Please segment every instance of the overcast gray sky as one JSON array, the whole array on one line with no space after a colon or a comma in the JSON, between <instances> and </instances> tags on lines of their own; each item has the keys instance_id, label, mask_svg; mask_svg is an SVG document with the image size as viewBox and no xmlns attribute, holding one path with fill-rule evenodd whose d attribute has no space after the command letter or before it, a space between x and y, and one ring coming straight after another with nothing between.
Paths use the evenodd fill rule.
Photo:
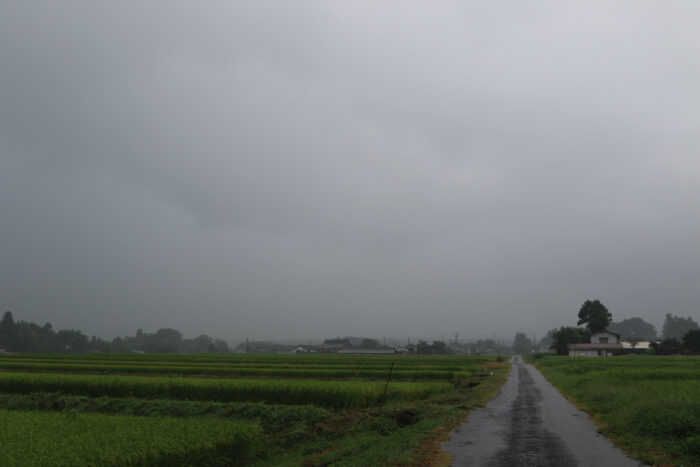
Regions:
<instances>
[{"instance_id":1,"label":"overcast gray sky","mask_svg":"<svg viewBox=\"0 0 700 467\"><path fill-rule=\"evenodd\" d=\"M201 333L224 338L318 338L351 335L379 337L511 336L520 331L541 335L549 328L573 324L583 300L599 298L618 320L638 315L660 328L666 312L700 319L700 1L459 1L97 2L0 0L0 306L23 319L108 337L173 326L191 337Z\"/></svg>"}]
</instances>

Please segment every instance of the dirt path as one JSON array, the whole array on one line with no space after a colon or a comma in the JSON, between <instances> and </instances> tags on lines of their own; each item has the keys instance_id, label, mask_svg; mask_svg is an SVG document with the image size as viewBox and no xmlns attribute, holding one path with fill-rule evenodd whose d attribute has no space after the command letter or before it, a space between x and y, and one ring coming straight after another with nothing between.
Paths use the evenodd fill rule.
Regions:
<instances>
[{"instance_id":1,"label":"dirt path","mask_svg":"<svg viewBox=\"0 0 700 467\"><path fill-rule=\"evenodd\" d=\"M498 396L491 400L486 407L472 412L469 418L443 447L445 451L454 455L452 466L567 466L594 467L610 466L621 467L643 465L628 457L604 437L598 434L594 425L587 415L568 402L533 366L523 363L519 356L512 359L512 372Z\"/></svg>"}]
</instances>

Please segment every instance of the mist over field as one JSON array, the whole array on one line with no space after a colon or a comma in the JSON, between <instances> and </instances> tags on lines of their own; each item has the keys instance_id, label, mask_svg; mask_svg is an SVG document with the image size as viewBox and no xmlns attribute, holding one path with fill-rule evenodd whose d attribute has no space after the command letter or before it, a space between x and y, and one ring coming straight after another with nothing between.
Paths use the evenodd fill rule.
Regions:
<instances>
[{"instance_id":1,"label":"mist over field","mask_svg":"<svg viewBox=\"0 0 700 467\"><path fill-rule=\"evenodd\" d=\"M18 319L77 329L106 338L165 327L228 339L318 339L337 336L460 338L496 337L509 341L517 331L540 337L552 327L576 324L576 314L585 299L601 299L616 321L639 316L660 330L666 313L699 319L700 235L700 55L699 5L696 1L522 2L114 2L0 2L0 311L11 310Z\"/></svg>"}]
</instances>

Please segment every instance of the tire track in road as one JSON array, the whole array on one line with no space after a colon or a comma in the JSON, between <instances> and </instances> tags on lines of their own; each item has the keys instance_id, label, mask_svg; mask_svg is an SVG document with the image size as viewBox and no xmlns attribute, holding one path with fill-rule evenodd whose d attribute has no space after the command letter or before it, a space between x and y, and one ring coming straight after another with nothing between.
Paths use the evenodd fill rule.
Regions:
<instances>
[{"instance_id":1,"label":"tire track in road","mask_svg":"<svg viewBox=\"0 0 700 467\"><path fill-rule=\"evenodd\" d=\"M516 356L511 362L513 367L509 378L497 396L488 403L486 407L472 412L468 420L444 446L444 450L454 455L453 466L540 466L544 467L593 466L613 466L617 467L638 466L642 464L629 458L605 438L598 434L594 425L587 415L568 402L534 367L523 363L521 358Z\"/></svg>"}]
</instances>

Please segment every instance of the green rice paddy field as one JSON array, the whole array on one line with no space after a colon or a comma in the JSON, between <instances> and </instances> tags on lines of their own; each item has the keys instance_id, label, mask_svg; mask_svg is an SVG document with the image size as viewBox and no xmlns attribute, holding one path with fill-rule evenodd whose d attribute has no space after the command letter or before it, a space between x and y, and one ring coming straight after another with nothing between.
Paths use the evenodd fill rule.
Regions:
<instances>
[{"instance_id":1,"label":"green rice paddy field","mask_svg":"<svg viewBox=\"0 0 700 467\"><path fill-rule=\"evenodd\" d=\"M534 362L539 370L573 402L594 415L600 431L634 456L649 464L660 465L700 466L700 357L682 356L632 356L593 358L545 357Z\"/></svg>"},{"instance_id":2,"label":"green rice paddy field","mask_svg":"<svg viewBox=\"0 0 700 467\"><path fill-rule=\"evenodd\" d=\"M473 407L479 406L498 391L510 368L490 357L422 356L256 355L39 355L13 354L0 357L0 465L71 465L121 466L126 465L341 465L434 465L447 461L438 445ZM391 364L393 368L390 383L386 383Z\"/></svg>"}]
</instances>

